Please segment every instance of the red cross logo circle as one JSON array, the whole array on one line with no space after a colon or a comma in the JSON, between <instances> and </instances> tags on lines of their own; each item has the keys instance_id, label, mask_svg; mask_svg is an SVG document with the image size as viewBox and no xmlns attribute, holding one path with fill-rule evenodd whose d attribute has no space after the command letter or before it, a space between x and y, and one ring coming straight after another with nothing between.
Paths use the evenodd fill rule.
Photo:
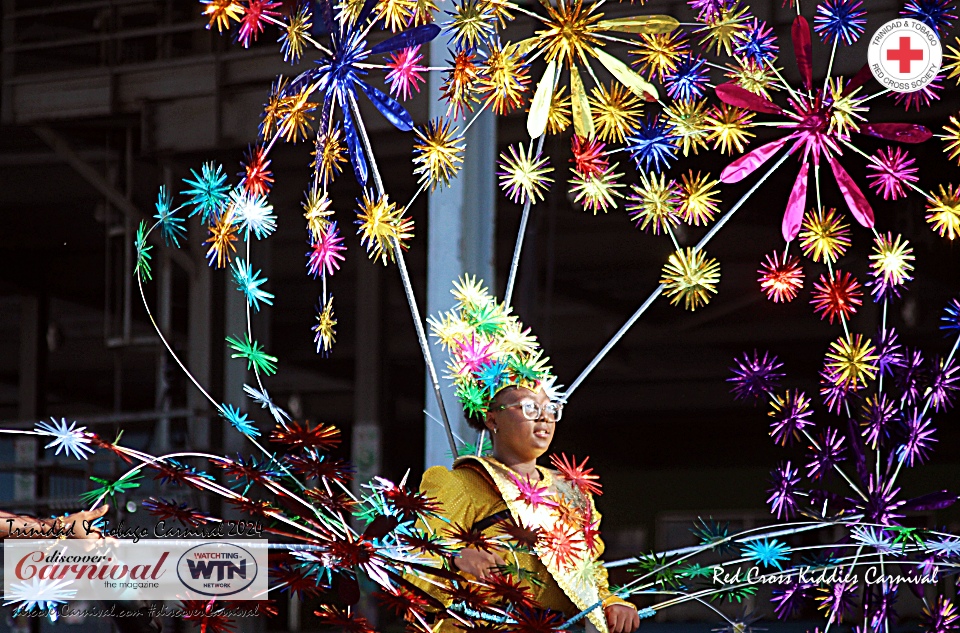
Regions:
<instances>
[{"instance_id":1,"label":"red cross logo circle","mask_svg":"<svg viewBox=\"0 0 960 633\"><path fill-rule=\"evenodd\" d=\"M906 93L920 90L931 83L936 77L942 62L942 46L935 30L922 22L907 18L899 18L886 23L877 30L870 40L868 50L868 63L875 78L888 90Z\"/></svg>"}]
</instances>

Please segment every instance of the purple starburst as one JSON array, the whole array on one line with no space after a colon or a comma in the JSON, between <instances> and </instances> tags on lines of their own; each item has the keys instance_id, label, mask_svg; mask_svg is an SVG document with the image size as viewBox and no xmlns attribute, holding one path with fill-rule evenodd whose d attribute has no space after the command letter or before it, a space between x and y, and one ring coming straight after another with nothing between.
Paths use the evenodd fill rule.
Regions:
<instances>
[{"instance_id":1,"label":"purple starburst","mask_svg":"<svg viewBox=\"0 0 960 633\"><path fill-rule=\"evenodd\" d=\"M814 423L808 419L812 413L810 406L810 399L800 390L787 390L784 395L775 397L771 402L772 410L768 413L774 420L771 424L770 434L778 445L784 446L798 438L804 428Z\"/></svg>"},{"instance_id":2,"label":"purple starburst","mask_svg":"<svg viewBox=\"0 0 960 633\"><path fill-rule=\"evenodd\" d=\"M857 41L864 32L866 12L861 9L863 3L859 0L827 0L817 6L814 22L814 29L826 44L833 44L842 39L849 46Z\"/></svg>"},{"instance_id":3,"label":"purple starburst","mask_svg":"<svg viewBox=\"0 0 960 633\"><path fill-rule=\"evenodd\" d=\"M903 367L905 363L901 345L897 341L898 335L894 327L882 328L878 331L876 353L878 357L877 363L879 367L881 374L893 375L895 369Z\"/></svg>"},{"instance_id":4,"label":"purple starburst","mask_svg":"<svg viewBox=\"0 0 960 633\"><path fill-rule=\"evenodd\" d=\"M714 18L722 11L729 10L736 2L736 0L688 0L688 4L693 10L697 12L697 20L704 21Z\"/></svg>"},{"instance_id":5,"label":"purple starburst","mask_svg":"<svg viewBox=\"0 0 960 633\"><path fill-rule=\"evenodd\" d=\"M896 500L901 488L892 486L894 482L880 478L876 478L874 474L870 474L864 500L858 500L859 506L862 510L866 521L884 525L896 524L895 520L904 516L896 511L904 504L904 500Z\"/></svg>"},{"instance_id":6,"label":"purple starburst","mask_svg":"<svg viewBox=\"0 0 960 633\"><path fill-rule=\"evenodd\" d=\"M953 333L960 333L960 299L954 297L948 304L941 319L942 324L939 329L947 332L949 335Z\"/></svg>"},{"instance_id":7,"label":"purple starburst","mask_svg":"<svg viewBox=\"0 0 960 633\"><path fill-rule=\"evenodd\" d=\"M933 436L936 430L932 425L932 421L923 417L915 407L912 412L906 417L905 422L907 432L905 441L897 450L897 455L900 461L911 467L927 460L932 449L932 444L938 441Z\"/></svg>"},{"instance_id":8,"label":"purple starburst","mask_svg":"<svg viewBox=\"0 0 960 633\"><path fill-rule=\"evenodd\" d=\"M807 466L808 471L807 476L814 480L821 479L831 472L834 466L845 459L843 455L846 448L844 444L846 437L838 434L836 429L828 428L825 432L821 432L816 439L816 443L810 447L812 451L812 459Z\"/></svg>"},{"instance_id":9,"label":"purple starburst","mask_svg":"<svg viewBox=\"0 0 960 633\"><path fill-rule=\"evenodd\" d=\"M819 608L827 610L830 614L830 620L837 622L842 621L844 617L852 612L855 606L856 595L858 584L852 580L834 583L825 587L818 588L822 595L817 598L820 601Z\"/></svg>"},{"instance_id":10,"label":"purple starburst","mask_svg":"<svg viewBox=\"0 0 960 633\"><path fill-rule=\"evenodd\" d=\"M894 100L897 105L904 105L905 110L908 111L913 107L918 113L922 107L928 107L932 102L941 99L938 93L943 87L941 84L941 76L937 75L931 83L918 90L910 92L892 92Z\"/></svg>"},{"instance_id":11,"label":"purple starburst","mask_svg":"<svg viewBox=\"0 0 960 633\"><path fill-rule=\"evenodd\" d=\"M735 384L731 390L737 400L752 400L754 404L777 388L784 375L778 371L783 365L775 355L770 355L766 350L762 356L755 349L752 354L746 353L739 359L735 359L737 366L730 368L734 376L726 380Z\"/></svg>"},{"instance_id":12,"label":"purple starburst","mask_svg":"<svg viewBox=\"0 0 960 633\"><path fill-rule=\"evenodd\" d=\"M838 379L834 373L826 369L820 371L820 395L829 412L840 415L852 402L857 393L862 387L860 384L853 381L848 382Z\"/></svg>"},{"instance_id":13,"label":"purple starburst","mask_svg":"<svg viewBox=\"0 0 960 633\"><path fill-rule=\"evenodd\" d=\"M933 360L933 376L927 396L936 413L942 409L946 411L953 407L953 397L958 388L956 384L959 377L955 375L958 369L954 359L950 357L949 362L936 356Z\"/></svg>"},{"instance_id":14,"label":"purple starburst","mask_svg":"<svg viewBox=\"0 0 960 633\"><path fill-rule=\"evenodd\" d=\"M925 604L923 610L923 614L921 622L926 633L947 633L958 628L957 620L960 619L960 615L952 602L941 594L932 606Z\"/></svg>"},{"instance_id":15,"label":"purple starburst","mask_svg":"<svg viewBox=\"0 0 960 633\"><path fill-rule=\"evenodd\" d=\"M796 498L797 484L800 480L797 468L793 468L788 460L785 464L781 464L773 473L773 487L768 490L770 497L766 500L771 506L771 511L775 513L778 519L790 519L796 515L798 507Z\"/></svg>"},{"instance_id":16,"label":"purple starburst","mask_svg":"<svg viewBox=\"0 0 960 633\"><path fill-rule=\"evenodd\" d=\"M890 437L890 431L894 422L898 417L898 411L885 395L881 393L868 397L865 401L862 408L862 415L860 423L863 428L862 435L868 446L874 450L884 445L886 440Z\"/></svg>"},{"instance_id":17,"label":"purple starburst","mask_svg":"<svg viewBox=\"0 0 960 633\"><path fill-rule=\"evenodd\" d=\"M907 349L903 364L894 371L894 385L901 394L901 405L914 406L918 403L921 393L921 385L925 373L922 354L919 349Z\"/></svg>"},{"instance_id":18,"label":"purple starburst","mask_svg":"<svg viewBox=\"0 0 960 633\"><path fill-rule=\"evenodd\" d=\"M895 200L905 197L904 185L910 183L916 183L919 178L915 175L919 169L913 166L916 161L905 151L898 147L888 146L885 151L882 147L874 156L874 161L867 165L868 174L867 178L875 193L883 196L884 200Z\"/></svg>"},{"instance_id":19,"label":"purple starburst","mask_svg":"<svg viewBox=\"0 0 960 633\"><path fill-rule=\"evenodd\" d=\"M799 611L808 596L809 591L813 584L796 581L791 583L785 589L774 589L771 600L774 604L774 609L776 614L779 619L786 619L791 617Z\"/></svg>"}]
</instances>

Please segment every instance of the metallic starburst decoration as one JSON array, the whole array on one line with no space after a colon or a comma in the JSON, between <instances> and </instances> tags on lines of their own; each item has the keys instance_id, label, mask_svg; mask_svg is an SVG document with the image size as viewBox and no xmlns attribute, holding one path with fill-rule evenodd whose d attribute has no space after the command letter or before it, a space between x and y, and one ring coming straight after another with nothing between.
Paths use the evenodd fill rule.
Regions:
<instances>
[{"instance_id":1,"label":"metallic starburst decoration","mask_svg":"<svg viewBox=\"0 0 960 633\"><path fill-rule=\"evenodd\" d=\"M932 229L942 237L946 237L951 241L960 234L960 188L956 188L951 184L945 189L943 185L939 185L939 192L930 196L927 203L926 222L930 224Z\"/></svg>"},{"instance_id":2,"label":"metallic starburst decoration","mask_svg":"<svg viewBox=\"0 0 960 633\"><path fill-rule=\"evenodd\" d=\"M864 338L862 334L853 334L844 336L831 343L829 350L826 354L825 365L835 383L842 386L855 388L859 385L866 386L867 381L875 379L878 370L876 348L868 338Z\"/></svg>"},{"instance_id":3,"label":"metallic starburst decoration","mask_svg":"<svg viewBox=\"0 0 960 633\"><path fill-rule=\"evenodd\" d=\"M451 179L455 177L461 168L465 146L465 141L458 128L452 128L450 121L438 118L430 120L424 127L415 128L416 138L413 146L414 160L414 171L421 185L429 184L431 192L438 186L448 186Z\"/></svg>"},{"instance_id":4,"label":"metallic starburst decoration","mask_svg":"<svg viewBox=\"0 0 960 633\"><path fill-rule=\"evenodd\" d=\"M544 199L545 194L553 180L549 175L553 170L547 157L535 151L531 144L529 148L521 143L509 147L507 152L500 155L498 174L501 188L513 202L519 204L531 203Z\"/></svg>"},{"instance_id":5,"label":"metallic starburst decoration","mask_svg":"<svg viewBox=\"0 0 960 633\"><path fill-rule=\"evenodd\" d=\"M332 349L335 342L337 320L336 320L333 309L333 297L331 294L318 310L316 317L317 323L311 328L314 333L314 339L317 353L328 355Z\"/></svg>"},{"instance_id":6,"label":"metallic starburst decoration","mask_svg":"<svg viewBox=\"0 0 960 633\"><path fill-rule=\"evenodd\" d=\"M703 251L689 248L671 254L663 269L661 280L664 290L671 299L671 305L677 305L682 299L685 309L692 311L708 303L712 295L716 293L720 275L720 264L714 259L708 259Z\"/></svg>"},{"instance_id":7,"label":"metallic starburst decoration","mask_svg":"<svg viewBox=\"0 0 960 633\"><path fill-rule=\"evenodd\" d=\"M834 208L815 210L811 209L804 217L799 235L801 248L804 254L815 261L833 264L844 254L851 244L849 224L844 223Z\"/></svg>"},{"instance_id":8,"label":"metallic starburst decoration","mask_svg":"<svg viewBox=\"0 0 960 633\"><path fill-rule=\"evenodd\" d=\"M798 294L803 285L804 279L804 274L798 257L784 253L783 255L776 251L768 255L758 271L760 285L768 299L776 303L786 303L792 301Z\"/></svg>"}]
</instances>

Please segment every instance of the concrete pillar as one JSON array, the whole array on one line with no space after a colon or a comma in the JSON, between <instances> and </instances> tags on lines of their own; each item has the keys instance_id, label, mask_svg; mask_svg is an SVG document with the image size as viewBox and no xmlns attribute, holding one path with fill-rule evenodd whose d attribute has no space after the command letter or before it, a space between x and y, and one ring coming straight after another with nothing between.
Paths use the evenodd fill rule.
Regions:
<instances>
[{"instance_id":1,"label":"concrete pillar","mask_svg":"<svg viewBox=\"0 0 960 633\"><path fill-rule=\"evenodd\" d=\"M461 173L450 185L429 195L427 283L426 317L449 309L455 304L451 294L452 282L466 272L483 279L492 292L496 293L496 281L494 277L494 240L496 193L495 172L496 148L496 119L488 110L476 120L466 134L466 151ZM451 464L450 450L432 388L426 385L425 467ZM444 404L455 434L467 442L476 441L476 433L468 427L452 388L444 381ZM442 38L430 45L430 66L447 66L449 54ZM430 118L445 115L446 102L437 101L430 104ZM443 78L431 73L429 80L429 94L438 94ZM443 375L446 359L436 346L435 360L439 374ZM446 0L439 3L441 11L452 2Z\"/></svg>"}]
</instances>

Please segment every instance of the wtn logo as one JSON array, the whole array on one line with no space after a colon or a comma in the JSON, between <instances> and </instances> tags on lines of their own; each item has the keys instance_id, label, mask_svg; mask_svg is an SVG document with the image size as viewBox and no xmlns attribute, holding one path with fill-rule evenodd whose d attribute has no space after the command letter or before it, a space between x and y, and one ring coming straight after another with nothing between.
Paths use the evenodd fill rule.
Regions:
<instances>
[{"instance_id":1,"label":"wtn logo","mask_svg":"<svg viewBox=\"0 0 960 633\"><path fill-rule=\"evenodd\" d=\"M238 565L230 561L200 560L202 561L187 560L190 576L195 580L202 578L205 580L211 580L212 575L216 570L216 576L215 580L220 581L225 579L232 579L236 576L245 579L247 578L246 559L242 559Z\"/></svg>"}]
</instances>

